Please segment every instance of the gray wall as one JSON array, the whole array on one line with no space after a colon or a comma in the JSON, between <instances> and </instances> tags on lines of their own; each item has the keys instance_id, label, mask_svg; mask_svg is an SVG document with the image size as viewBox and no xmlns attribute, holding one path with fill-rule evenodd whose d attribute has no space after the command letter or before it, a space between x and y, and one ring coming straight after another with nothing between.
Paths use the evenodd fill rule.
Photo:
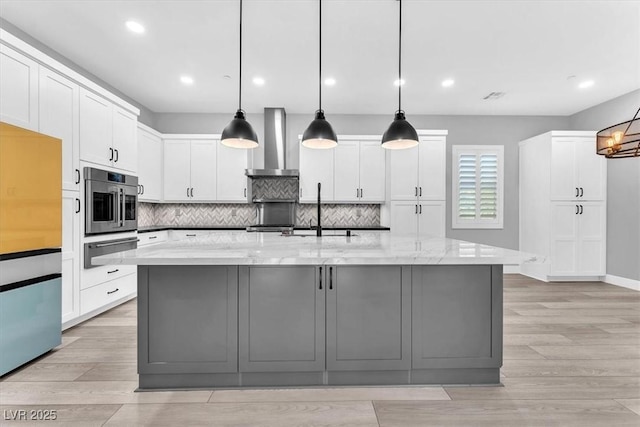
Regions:
<instances>
[{"instance_id":1,"label":"gray wall","mask_svg":"<svg viewBox=\"0 0 640 427\"><path fill-rule=\"evenodd\" d=\"M47 46L43 44L6 20L0 18L0 27L15 36L29 44L52 58L73 70L129 103L140 109L139 121L153 128L155 127L154 116L153 112L143 105L124 94L112 86Z\"/></svg>"},{"instance_id":2,"label":"gray wall","mask_svg":"<svg viewBox=\"0 0 640 427\"><path fill-rule=\"evenodd\" d=\"M640 158L627 158L625 159L607 159L607 199L607 274L636 280L640 279ZM633 92L583 111L570 117L569 122L572 129L579 130L594 129L598 130L631 119L640 106L640 89Z\"/></svg>"},{"instance_id":3,"label":"gray wall","mask_svg":"<svg viewBox=\"0 0 640 427\"><path fill-rule=\"evenodd\" d=\"M446 129L449 133L447 140L447 229L446 233L448 237L504 247L518 249L518 141L552 130L570 130L568 117L518 116L441 116L407 115L410 122L418 129ZM451 222L451 146L463 144L505 145L505 199L504 228L499 230L452 230ZM156 114L156 130L165 133L220 133L232 118L232 113L226 115L218 114ZM334 115L327 111L327 117L338 134L382 134L393 118L392 112L387 115ZM288 168L298 168L298 137L313 119L313 112L307 114L287 114ZM262 114L249 114L247 117L262 140L264 118ZM261 167L263 157L259 147L254 153L254 167Z\"/></svg>"}]
</instances>

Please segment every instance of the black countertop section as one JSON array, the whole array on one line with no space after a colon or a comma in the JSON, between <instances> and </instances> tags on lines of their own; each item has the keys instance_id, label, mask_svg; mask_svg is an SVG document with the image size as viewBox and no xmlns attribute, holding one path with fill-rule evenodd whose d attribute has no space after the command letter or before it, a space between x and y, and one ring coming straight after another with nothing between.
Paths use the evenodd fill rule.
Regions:
<instances>
[{"instance_id":1,"label":"black countertop section","mask_svg":"<svg viewBox=\"0 0 640 427\"><path fill-rule=\"evenodd\" d=\"M236 230L246 230L246 226L229 227L227 226L207 226L203 227L191 226L152 226L148 227L141 227L138 229L138 233L142 233L169 230L227 230L231 231ZM349 230L372 231L390 231L389 227L376 226L372 227L361 227L357 226L351 227L343 227L323 226L323 230ZM294 230L310 230L313 228L307 227L295 227Z\"/></svg>"}]
</instances>

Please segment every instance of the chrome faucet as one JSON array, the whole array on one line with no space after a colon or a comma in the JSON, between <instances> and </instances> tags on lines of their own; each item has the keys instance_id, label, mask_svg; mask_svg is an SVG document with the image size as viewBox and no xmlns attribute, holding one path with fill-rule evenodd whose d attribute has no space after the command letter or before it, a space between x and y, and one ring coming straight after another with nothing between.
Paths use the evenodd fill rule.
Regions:
<instances>
[{"instance_id":1,"label":"chrome faucet","mask_svg":"<svg viewBox=\"0 0 640 427\"><path fill-rule=\"evenodd\" d=\"M321 217L321 184L319 181L318 185L317 196L317 223L316 234L317 238L322 236Z\"/></svg>"}]
</instances>

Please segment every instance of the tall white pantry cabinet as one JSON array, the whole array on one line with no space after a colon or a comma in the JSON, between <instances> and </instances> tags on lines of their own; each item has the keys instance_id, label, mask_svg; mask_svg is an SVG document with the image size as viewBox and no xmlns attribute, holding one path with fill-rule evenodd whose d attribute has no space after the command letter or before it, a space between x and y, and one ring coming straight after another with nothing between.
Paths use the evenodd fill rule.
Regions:
<instances>
[{"instance_id":1,"label":"tall white pantry cabinet","mask_svg":"<svg viewBox=\"0 0 640 427\"><path fill-rule=\"evenodd\" d=\"M595 152L595 131L551 131L519 143L519 175L520 179L519 232L520 250L548 257L548 262L544 264L523 264L520 269L523 274L546 281L579 280L599 280L606 274L606 159Z\"/></svg>"}]
</instances>

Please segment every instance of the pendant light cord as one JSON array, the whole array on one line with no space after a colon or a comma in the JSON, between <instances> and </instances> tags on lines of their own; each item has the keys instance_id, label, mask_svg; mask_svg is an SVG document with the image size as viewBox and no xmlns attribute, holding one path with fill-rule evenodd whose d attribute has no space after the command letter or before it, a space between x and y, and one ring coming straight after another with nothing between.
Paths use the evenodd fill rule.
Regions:
<instances>
[{"instance_id":1,"label":"pendant light cord","mask_svg":"<svg viewBox=\"0 0 640 427\"><path fill-rule=\"evenodd\" d=\"M240 14L239 37L239 42L240 46L239 47L239 97L238 95L239 101L238 100L239 105L238 110L241 110L241 105L242 83L242 24L243 18L242 20L243 14L242 12L243 8L243 0L240 0Z\"/></svg>"},{"instance_id":2,"label":"pendant light cord","mask_svg":"<svg viewBox=\"0 0 640 427\"><path fill-rule=\"evenodd\" d=\"M402 0L399 0L399 38L398 43L399 41L399 46L398 53L399 51L398 66L399 73L398 78L398 85L399 89L398 98L398 111L401 111L401 91L402 87L401 68L401 56L402 42L401 44L402 36Z\"/></svg>"},{"instance_id":3,"label":"pendant light cord","mask_svg":"<svg viewBox=\"0 0 640 427\"><path fill-rule=\"evenodd\" d=\"M321 74L322 70L322 0L319 0L319 111L323 110L321 106L322 92L321 87L322 85L322 78Z\"/></svg>"}]
</instances>

